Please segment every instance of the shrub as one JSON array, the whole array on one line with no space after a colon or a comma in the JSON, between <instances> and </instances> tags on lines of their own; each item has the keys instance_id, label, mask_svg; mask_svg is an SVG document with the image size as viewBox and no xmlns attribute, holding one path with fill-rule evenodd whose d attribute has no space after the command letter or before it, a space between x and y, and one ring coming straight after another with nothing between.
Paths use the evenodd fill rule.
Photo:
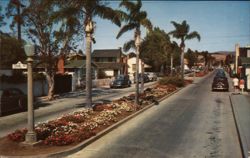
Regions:
<instances>
[{"instance_id":1,"label":"shrub","mask_svg":"<svg viewBox=\"0 0 250 158\"><path fill-rule=\"evenodd\" d=\"M181 78L177 77L165 77L159 80L159 82L160 85L166 85L170 84L174 85L178 87L183 87L184 85L184 84Z\"/></svg>"}]
</instances>

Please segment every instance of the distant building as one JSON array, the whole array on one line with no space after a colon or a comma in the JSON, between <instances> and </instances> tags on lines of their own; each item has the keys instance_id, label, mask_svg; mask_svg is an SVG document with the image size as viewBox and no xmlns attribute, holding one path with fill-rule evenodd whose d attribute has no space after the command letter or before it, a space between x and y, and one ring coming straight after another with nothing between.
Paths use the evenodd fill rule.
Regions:
<instances>
[{"instance_id":1,"label":"distant building","mask_svg":"<svg viewBox=\"0 0 250 158\"><path fill-rule=\"evenodd\" d=\"M128 75L129 75L131 80L133 81L134 75L136 71L136 54L132 52L128 54L127 57L127 62L128 68L127 72L128 70ZM142 69L141 65L142 63L141 64L142 60L140 58L139 61L139 73L141 73ZM150 68L152 67L146 64L144 64L144 72L145 70L145 69Z\"/></svg>"},{"instance_id":2,"label":"distant building","mask_svg":"<svg viewBox=\"0 0 250 158\"><path fill-rule=\"evenodd\" d=\"M234 70L237 75L241 78L245 80L245 86L246 90L250 90L250 47L240 47L239 44L236 44L235 50L236 48L235 55L235 61Z\"/></svg>"},{"instance_id":3,"label":"distant building","mask_svg":"<svg viewBox=\"0 0 250 158\"><path fill-rule=\"evenodd\" d=\"M104 71L107 76L112 77L116 76L120 74L124 74L125 71L126 73L126 66L123 60L124 55L122 52L121 48L117 48L119 49L106 49L94 50L92 54L92 60L97 66L99 70Z\"/></svg>"}]
</instances>

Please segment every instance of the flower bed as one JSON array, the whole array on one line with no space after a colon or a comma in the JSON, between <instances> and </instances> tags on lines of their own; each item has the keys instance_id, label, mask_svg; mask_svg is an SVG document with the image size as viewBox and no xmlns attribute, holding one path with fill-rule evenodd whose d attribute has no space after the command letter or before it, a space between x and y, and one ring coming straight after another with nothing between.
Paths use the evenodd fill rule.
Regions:
<instances>
[{"instance_id":1,"label":"flower bed","mask_svg":"<svg viewBox=\"0 0 250 158\"><path fill-rule=\"evenodd\" d=\"M77 111L63 116L54 120L36 124L35 126L35 130L37 134L37 138L41 143L41 145L58 146L63 146L78 143L83 141L95 135L102 130L122 119L127 116L139 110L148 105L153 103L158 104L159 99L176 90L176 86L172 85L157 85L153 88L149 88L145 89L144 93L139 95L140 106L136 106L134 103L135 95L133 94L121 98L110 103L102 104L98 104L93 107L93 109L85 109L81 111ZM20 142L24 141L27 129L20 129L11 133L7 136L9 140L16 142Z\"/></svg>"},{"instance_id":2,"label":"flower bed","mask_svg":"<svg viewBox=\"0 0 250 158\"><path fill-rule=\"evenodd\" d=\"M201 71L196 73L196 77L203 77L204 76L209 72L205 71Z\"/></svg>"}]
</instances>

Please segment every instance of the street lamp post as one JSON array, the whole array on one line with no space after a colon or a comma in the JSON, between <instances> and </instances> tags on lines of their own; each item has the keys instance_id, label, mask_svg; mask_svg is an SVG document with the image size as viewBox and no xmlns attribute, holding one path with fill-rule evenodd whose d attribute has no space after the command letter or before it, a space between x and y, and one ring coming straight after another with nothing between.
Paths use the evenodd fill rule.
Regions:
<instances>
[{"instance_id":1,"label":"street lamp post","mask_svg":"<svg viewBox=\"0 0 250 158\"><path fill-rule=\"evenodd\" d=\"M92 79L91 62L91 51L92 39L92 35L94 31L94 25L92 21L90 19L86 26L85 25L86 39L86 103L88 107L92 107Z\"/></svg>"},{"instance_id":2,"label":"street lamp post","mask_svg":"<svg viewBox=\"0 0 250 158\"><path fill-rule=\"evenodd\" d=\"M25 140L25 144L33 144L37 142L37 139L36 134L34 130L34 117L33 100L33 86L32 71L32 67L34 52L34 45L28 44L24 46L25 51L27 58L27 67L28 75L27 73L28 79L27 78L28 90L28 132L26 133Z\"/></svg>"}]
</instances>

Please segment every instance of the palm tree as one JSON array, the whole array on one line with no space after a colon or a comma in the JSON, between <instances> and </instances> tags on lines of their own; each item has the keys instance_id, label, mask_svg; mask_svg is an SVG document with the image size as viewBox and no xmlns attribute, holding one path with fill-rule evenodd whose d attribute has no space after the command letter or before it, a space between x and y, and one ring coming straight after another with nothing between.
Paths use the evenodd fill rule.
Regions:
<instances>
[{"instance_id":1,"label":"palm tree","mask_svg":"<svg viewBox=\"0 0 250 158\"><path fill-rule=\"evenodd\" d=\"M20 42L22 38L21 35L21 25L23 25L23 18L21 14L22 14L21 12L21 8L22 8L26 7L21 3L21 0L10 0L8 5L7 8L7 14L6 12L7 17L13 16L14 17L12 22L11 27L13 27L16 23L17 25L18 39Z\"/></svg>"},{"instance_id":2,"label":"palm tree","mask_svg":"<svg viewBox=\"0 0 250 158\"><path fill-rule=\"evenodd\" d=\"M91 50L92 42L95 42L93 35L95 27L95 22L94 24L93 18L96 16L100 17L100 18L109 20L113 23L119 26L120 26L120 20L122 13L121 11L114 10L106 5L106 2L99 0L63 0L65 1L60 1L60 3L67 3L69 7L68 8L63 10L63 12L67 13L80 15L83 16L83 23L85 31L86 39L86 104L88 107L92 107L92 81L91 60Z\"/></svg>"},{"instance_id":3,"label":"palm tree","mask_svg":"<svg viewBox=\"0 0 250 158\"><path fill-rule=\"evenodd\" d=\"M174 26L175 28L176 29L168 33L174 37L174 38L182 40L181 41L180 45L181 51L181 78L183 82L184 80L184 55L185 45L185 41L188 40L196 38L200 41L200 36L198 32L194 31L189 33L190 29L190 26L186 23L185 19L181 24L179 23L177 23L173 21L171 22Z\"/></svg>"},{"instance_id":4,"label":"palm tree","mask_svg":"<svg viewBox=\"0 0 250 158\"><path fill-rule=\"evenodd\" d=\"M137 0L137 2L131 2L127 0L123 0L120 4L120 7L125 7L128 12L128 13L123 16L124 20L126 23L120 30L118 33L116 38L118 39L123 34L128 31L133 30L134 30L134 42L136 49L136 76L135 74L136 80L136 87L135 100L135 104L139 105L139 84L138 80L139 66L139 58L140 40L141 40L140 37L141 34L140 27L143 26L149 30L152 30L152 25L150 21L147 17L147 13L145 11L141 11L142 4L141 0ZM133 42L129 41L128 44L130 43L131 44Z\"/></svg>"}]
</instances>

